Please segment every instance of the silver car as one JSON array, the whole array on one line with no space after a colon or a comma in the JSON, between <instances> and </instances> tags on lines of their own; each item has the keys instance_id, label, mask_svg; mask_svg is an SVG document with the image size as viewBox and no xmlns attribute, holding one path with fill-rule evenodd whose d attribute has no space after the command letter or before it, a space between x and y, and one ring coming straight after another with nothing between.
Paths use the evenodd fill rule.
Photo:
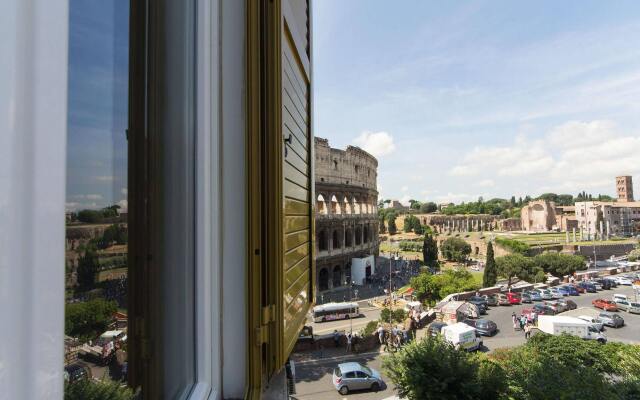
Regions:
<instances>
[{"instance_id":1,"label":"silver car","mask_svg":"<svg viewBox=\"0 0 640 400\"><path fill-rule=\"evenodd\" d=\"M381 389L384 383L378 371L361 365L360 363L353 362L339 364L333 371L333 377L332 381L337 391L342 395L347 395L350 391L368 389L373 391L377 391Z\"/></svg>"}]
</instances>

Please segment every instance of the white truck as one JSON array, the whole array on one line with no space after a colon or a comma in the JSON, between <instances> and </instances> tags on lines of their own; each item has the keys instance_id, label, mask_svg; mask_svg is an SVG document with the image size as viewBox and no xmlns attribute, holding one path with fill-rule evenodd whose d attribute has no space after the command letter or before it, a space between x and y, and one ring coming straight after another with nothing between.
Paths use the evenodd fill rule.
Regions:
<instances>
[{"instance_id":1,"label":"white truck","mask_svg":"<svg viewBox=\"0 0 640 400\"><path fill-rule=\"evenodd\" d=\"M474 351L480 349L483 344L482 340L476 333L476 329L464 323L457 323L443 327L441 332L445 340L450 343L456 348L468 351Z\"/></svg>"},{"instance_id":2,"label":"white truck","mask_svg":"<svg viewBox=\"0 0 640 400\"><path fill-rule=\"evenodd\" d=\"M538 324L537 328L541 331L553 335L560 335L564 333L582 338L586 340L596 340L601 343L606 343L607 340L605 336L594 328L591 323L575 317L563 316L552 316L542 315L538 317Z\"/></svg>"}]
</instances>

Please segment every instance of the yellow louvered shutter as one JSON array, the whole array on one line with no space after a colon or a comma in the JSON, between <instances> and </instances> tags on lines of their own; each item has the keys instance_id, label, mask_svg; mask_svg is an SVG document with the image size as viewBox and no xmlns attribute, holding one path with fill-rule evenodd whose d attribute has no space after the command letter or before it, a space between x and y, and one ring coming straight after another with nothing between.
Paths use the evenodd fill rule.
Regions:
<instances>
[{"instance_id":1,"label":"yellow louvered shutter","mask_svg":"<svg viewBox=\"0 0 640 400\"><path fill-rule=\"evenodd\" d=\"M313 300L313 266L314 262L313 245L313 228L314 224L313 211L313 136L311 130L311 97L309 7L308 0L282 0L281 53L281 133L285 144L282 163L283 179L283 232L284 236L283 289L282 303L283 311L283 337L281 361L285 361L293 348L306 319L306 315Z\"/></svg>"}]
</instances>

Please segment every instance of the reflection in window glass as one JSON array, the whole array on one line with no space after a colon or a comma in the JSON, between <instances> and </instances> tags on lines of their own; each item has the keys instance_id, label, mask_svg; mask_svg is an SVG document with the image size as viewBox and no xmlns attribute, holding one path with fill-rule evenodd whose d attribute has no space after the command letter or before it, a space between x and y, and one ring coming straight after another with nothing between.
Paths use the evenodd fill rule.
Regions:
<instances>
[{"instance_id":1,"label":"reflection in window glass","mask_svg":"<svg viewBox=\"0 0 640 400\"><path fill-rule=\"evenodd\" d=\"M69 62L66 215L66 242L65 369L65 398L87 398L100 385L118 385L126 381L127 361L127 250L128 236L127 144L126 135L128 103L128 55L129 3L124 1L86 0L71 0L70 5Z\"/></svg>"}]
</instances>

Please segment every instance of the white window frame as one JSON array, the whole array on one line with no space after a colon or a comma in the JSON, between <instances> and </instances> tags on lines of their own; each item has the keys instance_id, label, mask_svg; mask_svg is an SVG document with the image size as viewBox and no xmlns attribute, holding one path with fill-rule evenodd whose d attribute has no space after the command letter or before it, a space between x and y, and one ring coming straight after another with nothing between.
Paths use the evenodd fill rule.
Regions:
<instances>
[{"instance_id":1,"label":"white window frame","mask_svg":"<svg viewBox=\"0 0 640 400\"><path fill-rule=\"evenodd\" d=\"M65 219L68 41L68 2L47 0L5 0L0 15L0 52L4 61L0 65L0 313L5 329L0 330L0 397L10 399L63 399L63 380Z\"/></svg>"}]
</instances>

